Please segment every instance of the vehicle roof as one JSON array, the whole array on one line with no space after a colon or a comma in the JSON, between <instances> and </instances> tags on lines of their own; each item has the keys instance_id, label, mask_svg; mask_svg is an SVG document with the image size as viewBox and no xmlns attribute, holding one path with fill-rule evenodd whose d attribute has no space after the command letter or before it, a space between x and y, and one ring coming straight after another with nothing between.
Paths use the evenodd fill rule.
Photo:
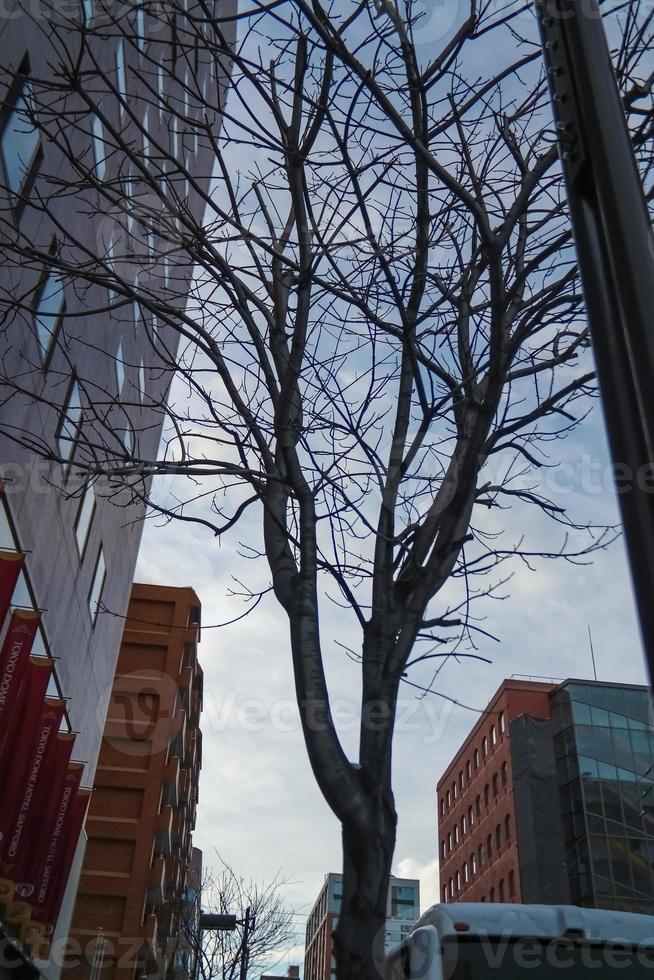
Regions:
<instances>
[{"instance_id":1,"label":"vehicle roof","mask_svg":"<svg viewBox=\"0 0 654 980\"><path fill-rule=\"evenodd\" d=\"M590 938L606 941L654 944L654 917L644 914L598 909L588 909L575 906L554 905L535 905L491 903L448 903L434 905L420 917L414 928L429 925L435 926L441 938L451 935L469 935L479 933L486 935L500 935L504 933L540 938L556 938L572 932ZM466 923L469 927L465 932L455 928L455 924Z\"/></svg>"}]
</instances>

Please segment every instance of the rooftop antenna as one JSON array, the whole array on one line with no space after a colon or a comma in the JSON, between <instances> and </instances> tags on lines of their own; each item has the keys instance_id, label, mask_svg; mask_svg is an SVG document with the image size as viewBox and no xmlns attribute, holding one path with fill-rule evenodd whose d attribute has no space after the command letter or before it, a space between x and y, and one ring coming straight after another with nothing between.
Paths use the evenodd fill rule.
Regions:
<instances>
[{"instance_id":1,"label":"rooftop antenna","mask_svg":"<svg viewBox=\"0 0 654 980\"><path fill-rule=\"evenodd\" d=\"M592 662L595 682L598 680L597 673L594 651L591 630L589 622L587 625L588 631L589 643Z\"/></svg>"}]
</instances>

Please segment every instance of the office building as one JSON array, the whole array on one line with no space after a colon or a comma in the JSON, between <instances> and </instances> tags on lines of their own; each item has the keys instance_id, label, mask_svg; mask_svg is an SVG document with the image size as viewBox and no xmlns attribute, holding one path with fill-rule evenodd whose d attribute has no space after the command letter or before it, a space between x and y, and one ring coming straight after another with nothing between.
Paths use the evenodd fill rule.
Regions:
<instances>
[{"instance_id":1,"label":"office building","mask_svg":"<svg viewBox=\"0 0 654 980\"><path fill-rule=\"evenodd\" d=\"M335 961L333 955L333 932L337 925L342 899L342 874L329 873L307 921L305 945L304 980L335 980ZM387 916L385 928L385 946L387 950L398 943L405 937L420 914L420 886L418 880L398 878L391 875L387 904Z\"/></svg>"},{"instance_id":2,"label":"office building","mask_svg":"<svg viewBox=\"0 0 654 980\"><path fill-rule=\"evenodd\" d=\"M202 742L199 721L202 702L202 671L196 655L200 631L200 603L193 590L134 584L86 824L88 839L71 928L71 938L84 953L77 965L65 971L66 980L88 980L98 969L105 980L132 980L156 972L158 976L192 977L201 873L201 853L191 845L198 794Z\"/></svg>"},{"instance_id":3,"label":"office building","mask_svg":"<svg viewBox=\"0 0 654 980\"><path fill-rule=\"evenodd\" d=\"M62 727L77 733L73 758L85 763L81 786L92 786L133 576L145 507L138 494L148 486L135 484L136 494L114 492L105 479L80 480L74 464L90 461L89 441L127 466L131 455L156 457L178 335L152 312L158 294L181 309L186 302L191 265L164 235L165 216L152 226L142 219L152 205L145 177L109 147L112 128L135 147L138 161L147 160L169 200L175 193L174 161L179 153L196 175L197 190L183 187L185 206L199 220L203 207L202 194L209 186L214 151L193 130L198 104L182 92L189 64L195 81L215 107L214 132L218 133L227 77L192 48L183 27L190 5L181 5L172 20L166 6L161 18L137 4L123 6L113 27L105 4L88 0L48 11L47 4L11 4L0 22L0 478L4 481L0 511L1 549L19 554L22 567L11 604L41 610L33 653L54 660L48 695L66 699ZM40 79L55 82L54 69L80 38L74 19L83 17L95 63L85 62L84 90L95 101L103 74L117 90L100 98L103 117L81 111L59 131L74 141L78 172L56 142L39 131L28 114ZM66 937L83 853L83 838L76 851L53 939ZM101 273L117 269L123 282L133 282L133 297L94 279L94 262ZM0 909L0 944L12 914L7 905L20 896L5 895L9 902ZM57 117L37 114L38 124L57 132ZM235 0L218 0L216 10L227 14L235 8ZM38 966L54 979L60 970L55 962ZM68 267L65 273L47 264L55 254ZM25 241L35 244L33 258L25 254ZM232 20L221 27L228 35L236 26ZM50 450L60 461L42 461ZM176 120L167 110L179 107ZM115 197L115 208L102 195Z\"/></svg>"},{"instance_id":4,"label":"office building","mask_svg":"<svg viewBox=\"0 0 654 980\"><path fill-rule=\"evenodd\" d=\"M555 684L513 679L502 684L441 779L437 786L441 900L576 904L582 906L652 913L654 908L654 730L650 691L641 686L571 679Z\"/></svg>"}]
</instances>

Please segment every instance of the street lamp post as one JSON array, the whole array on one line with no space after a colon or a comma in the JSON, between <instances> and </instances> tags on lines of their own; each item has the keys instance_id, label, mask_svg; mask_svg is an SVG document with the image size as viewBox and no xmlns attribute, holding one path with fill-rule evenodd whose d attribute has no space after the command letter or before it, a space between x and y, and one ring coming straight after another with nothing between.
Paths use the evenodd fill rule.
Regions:
<instances>
[{"instance_id":1,"label":"street lamp post","mask_svg":"<svg viewBox=\"0 0 654 980\"><path fill-rule=\"evenodd\" d=\"M596 0L537 0L536 6L579 265L611 451L617 476L627 484L619 488L619 499L650 679L654 679L654 475L654 242L646 202Z\"/></svg>"},{"instance_id":2,"label":"street lamp post","mask_svg":"<svg viewBox=\"0 0 654 980\"><path fill-rule=\"evenodd\" d=\"M239 980L247 980L247 972L249 961L249 939L256 923L249 906L247 907L244 920L238 920L235 915L219 913L200 912L198 918L195 960L193 971L193 980L198 980L199 957L202 940L202 932L207 931L234 931L238 925L243 926L243 932L237 955L230 972L230 980L232 980L235 970L236 963L240 964Z\"/></svg>"}]
</instances>

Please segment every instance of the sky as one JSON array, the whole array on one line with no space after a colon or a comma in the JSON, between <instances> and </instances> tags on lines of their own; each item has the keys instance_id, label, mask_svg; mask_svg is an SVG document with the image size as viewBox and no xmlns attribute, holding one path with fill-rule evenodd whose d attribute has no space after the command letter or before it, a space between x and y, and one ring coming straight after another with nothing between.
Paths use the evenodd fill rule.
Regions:
<instances>
[{"instance_id":1,"label":"sky","mask_svg":"<svg viewBox=\"0 0 654 980\"><path fill-rule=\"evenodd\" d=\"M242 599L228 595L237 580L261 582L261 572L239 554L240 530L216 539L204 528L184 523L161 524L155 518L146 522L135 581L193 587L202 601L202 635L199 653L205 676L205 701L202 719L203 761L195 844L203 850L205 866L218 866L222 858L244 877L267 882L279 874L286 881L282 894L294 913L296 947L281 951L277 973L302 960L305 923L327 872L341 870L339 825L318 791L307 759L294 700L292 668L286 617L270 593L249 616L234 625L216 628L244 612ZM592 677L589 626L599 679L643 683L647 680L622 541L618 541L584 566L541 560L534 571L519 565L506 589L507 599L486 603L484 628L498 637L498 642L482 639L479 652L491 663L449 660L439 675L435 695L422 698L409 686L401 691L394 750L394 785L399 822L393 873L420 879L422 909L438 900L438 874L435 789L438 779L503 679L516 674L550 678ZM588 421L563 443L557 444L558 459L545 478L576 515L611 522L618 520L600 411L595 410ZM358 667L335 645L325 651L334 717L347 751L353 760L358 717L356 700ZM420 43L432 43L466 5L436 3ZM549 524L525 528L542 535L551 533ZM246 536L257 535L258 527L248 525ZM519 515L514 520L537 520Z\"/></svg>"},{"instance_id":2,"label":"sky","mask_svg":"<svg viewBox=\"0 0 654 980\"><path fill-rule=\"evenodd\" d=\"M284 899L293 908L298 947L280 952L282 973L288 963L301 962L305 921L327 872L340 870L340 827L317 789L306 755L295 707L287 624L283 612L269 595L246 619L221 629L211 627L241 615L242 600L227 596L234 577L247 578L251 565L238 555L238 535L215 541L204 529L178 523L161 526L150 520L144 530L136 581L193 587L201 598L203 627L199 653L205 676L205 704L202 718L203 764L195 842L204 852L206 865L218 866L221 857L245 877L267 882L279 873L289 882L283 888ZM510 585L510 598L493 604L486 623L500 639L483 645L480 652L492 658L491 665L450 661L439 677L438 691L468 706L463 708L434 695L420 701L409 687L401 693L394 757L394 784L399 821L394 874L420 878L422 909L438 900L435 784L503 678L515 673L552 677L593 677L587 629L590 625L599 679L639 683L647 682L622 541L616 543L583 568L562 562L540 563L535 571L519 571ZM326 651L335 717L346 744L352 752L357 708L350 696L357 668L340 650ZM571 460L592 459L596 473L607 475L608 453L597 414L564 449L567 457L556 470L563 485ZM592 506L614 513L616 503L609 488L593 495ZM589 494L575 489L571 503L583 511Z\"/></svg>"}]
</instances>

